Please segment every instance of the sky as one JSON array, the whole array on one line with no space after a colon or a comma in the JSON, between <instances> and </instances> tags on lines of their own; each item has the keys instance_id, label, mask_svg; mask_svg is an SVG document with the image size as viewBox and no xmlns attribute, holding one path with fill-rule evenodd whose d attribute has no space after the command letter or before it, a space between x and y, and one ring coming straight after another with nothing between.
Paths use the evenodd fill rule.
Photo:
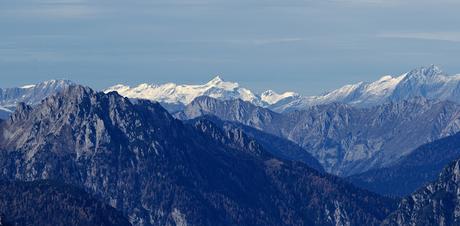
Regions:
<instances>
[{"instance_id":1,"label":"sky","mask_svg":"<svg viewBox=\"0 0 460 226\"><path fill-rule=\"evenodd\" d=\"M460 73L460 1L456 0L224 0L131 0L0 0L0 87L11 87L53 79L68 79L97 89L101 89L120 83L129 85L172 82L190 84L201 84L219 75L225 80L238 82L243 86L259 92L270 89L280 92L290 90L306 95L315 95L351 83L374 80L386 74L398 75L417 67L433 64L439 65L445 72L452 74Z\"/></svg>"}]
</instances>

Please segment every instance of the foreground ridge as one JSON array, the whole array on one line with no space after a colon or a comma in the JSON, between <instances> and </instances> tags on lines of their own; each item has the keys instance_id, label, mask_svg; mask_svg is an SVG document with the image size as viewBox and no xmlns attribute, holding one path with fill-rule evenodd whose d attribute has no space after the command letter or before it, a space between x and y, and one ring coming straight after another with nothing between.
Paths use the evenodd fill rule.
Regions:
<instances>
[{"instance_id":1,"label":"foreground ridge","mask_svg":"<svg viewBox=\"0 0 460 226\"><path fill-rule=\"evenodd\" d=\"M134 103L114 92L103 94L81 86L71 86L56 95L47 98L40 104L34 107L21 104L11 117L0 124L0 163L3 178L29 180L52 179L82 187L87 191L124 213L134 225L259 225L318 225L355 224L378 225L393 209L393 200L358 189L336 177L318 172L302 163L275 158L253 139L237 131L227 133L210 123L189 126L174 118L158 104L141 100Z\"/></svg>"}]
</instances>

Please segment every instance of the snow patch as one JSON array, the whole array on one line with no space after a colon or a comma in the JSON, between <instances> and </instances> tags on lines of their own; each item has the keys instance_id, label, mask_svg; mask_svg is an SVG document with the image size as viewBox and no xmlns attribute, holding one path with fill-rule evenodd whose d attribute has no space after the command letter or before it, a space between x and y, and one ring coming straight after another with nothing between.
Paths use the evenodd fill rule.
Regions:
<instances>
[{"instance_id":1,"label":"snow patch","mask_svg":"<svg viewBox=\"0 0 460 226\"><path fill-rule=\"evenodd\" d=\"M26 85L19 87L22 89L28 89L36 87L36 85L34 84L29 84L31 85Z\"/></svg>"},{"instance_id":2,"label":"snow patch","mask_svg":"<svg viewBox=\"0 0 460 226\"><path fill-rule=\"evenodd\" d=\"M12 111L10 109L0 106L0 111L9 112L7 113L12 113Z\"/></svg>"},{"instance_id":3,"label":"snow patch","mask_svg":"<svg viewBox=\"0 0 460 226\"><path fill-rule=\"evenodd\" d=\"M267 90L261 94L261 100L266 103L270 105L275 104L284 99L292 97L300 97L300 95L294 92L287 92L280 94L279 94L272 90Z\"/></svg>"}]
</instances>

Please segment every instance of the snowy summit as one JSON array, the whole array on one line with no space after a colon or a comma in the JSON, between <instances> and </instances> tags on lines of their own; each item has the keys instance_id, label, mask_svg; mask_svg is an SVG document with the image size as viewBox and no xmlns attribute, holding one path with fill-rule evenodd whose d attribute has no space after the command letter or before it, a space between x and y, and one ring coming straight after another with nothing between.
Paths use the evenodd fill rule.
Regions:
<instances>
[{"instance_id":1,"label":"snowy summit","mask_svg":"<svg viewBox=\"0 0 460 226\"><path fill-rule=\"evenodd\" d=\"M460 99L460 75L447 75L438 67L434 65L417 68L406 73L396 76L386 75L373 82L360 82L355 84L347 85L319 96L302 96L294 92L287 92L279 94L272 90L267 90L259 95L248 89L240 87L238 83L224 81L219 75L203 85L178 85L174 83L168 83L160 85L150 84L141 84L135 87L131 87L124 85L118 85L108 88L105 92L115 91L124 96L131 98L137 98L153 100L161 103L187 105L194 99L199 96L207 96L222 100L239 99L250 102L258 106L267 107L275 111L280 112L305 109L311 106L336 102L362 107L374 106L389 101L396 101L418 97L424 97L428 99L436 99L456 101Z\"/></svg>"},{"instance_id":2,"label":"snowy summit","mask_svg":"<svg viewBox=\"0 0 460 226\"><path fill-rule=\"evenodd\" d=\"M141 84L135 87L131 87L123 85L116 85L105 90L107 92L115 91L122 95L130 98L147 99L169 104L180 103L184 105L189 103L199 96L209 96L214 98L226 100L233 99L241 99L255 104L260 105L260 101L257 95L247 89L240 87L238 83L224 81L220 76L217 76L205 84L199 85L180 85L173 83L168 83L159 85L153 84Z\"/></svg>"}]
</instances>

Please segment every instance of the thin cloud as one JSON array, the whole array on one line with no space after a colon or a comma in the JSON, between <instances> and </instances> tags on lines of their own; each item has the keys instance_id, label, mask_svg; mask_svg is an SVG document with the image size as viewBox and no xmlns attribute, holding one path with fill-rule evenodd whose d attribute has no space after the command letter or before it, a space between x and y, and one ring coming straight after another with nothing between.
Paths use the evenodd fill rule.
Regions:
<instances>
[{"instance_id":1,"label":"thin cloud","mask_svg":"<svg viewBox=\"0 0 460 226\"><path fill-rule=\"evenodd\" d=\"M192 43L215 43L225 44L246 45L269 45L274 44L291 43L307 41L308 39L304 38L292 37L288 37L284 38L266 38L244 39L236 39L206 40L177 40L177 42Z\"/></svg>"},{"instance_id":2,"label":"thin cloud","mask_svg":"<svg viewBox=\"0 0 460 226\"><path fill-rule=\"evenodd\" d=\"M274 39L261 39L253 40L252 42L257 45L278 44L283 43L289 43L305 41L307 40L303 38L276 38Z\"/></svg>"},{"instance_id":3,"label":"thin cloud","mask_svg":"<svg viewBox=\"0 0 460 226\"><path fill-rule=\"evenodd\" d=\"M392 33L386 33L378 34L377 37L384 38L389 38L408 39L428 40L437 41L459 42L460 42L460 32L396 32Z\"/></svg>"},{"instance_id":4,"label":"thin cloud","mask_svg":"<svg viewBox=\"0 0 460 226\"><path fill-rule=\"evenodd\" d=\"M100 9L95 7L87 2L82 0L49 0L39 1L33 0L28 2L30 4L13 4L8 7L4 7L0 9L0 14L2 17L19 18L39 18L60 19L81 18L90 16L95 15L100 12Z\"/></svg>"}]
</instances>

